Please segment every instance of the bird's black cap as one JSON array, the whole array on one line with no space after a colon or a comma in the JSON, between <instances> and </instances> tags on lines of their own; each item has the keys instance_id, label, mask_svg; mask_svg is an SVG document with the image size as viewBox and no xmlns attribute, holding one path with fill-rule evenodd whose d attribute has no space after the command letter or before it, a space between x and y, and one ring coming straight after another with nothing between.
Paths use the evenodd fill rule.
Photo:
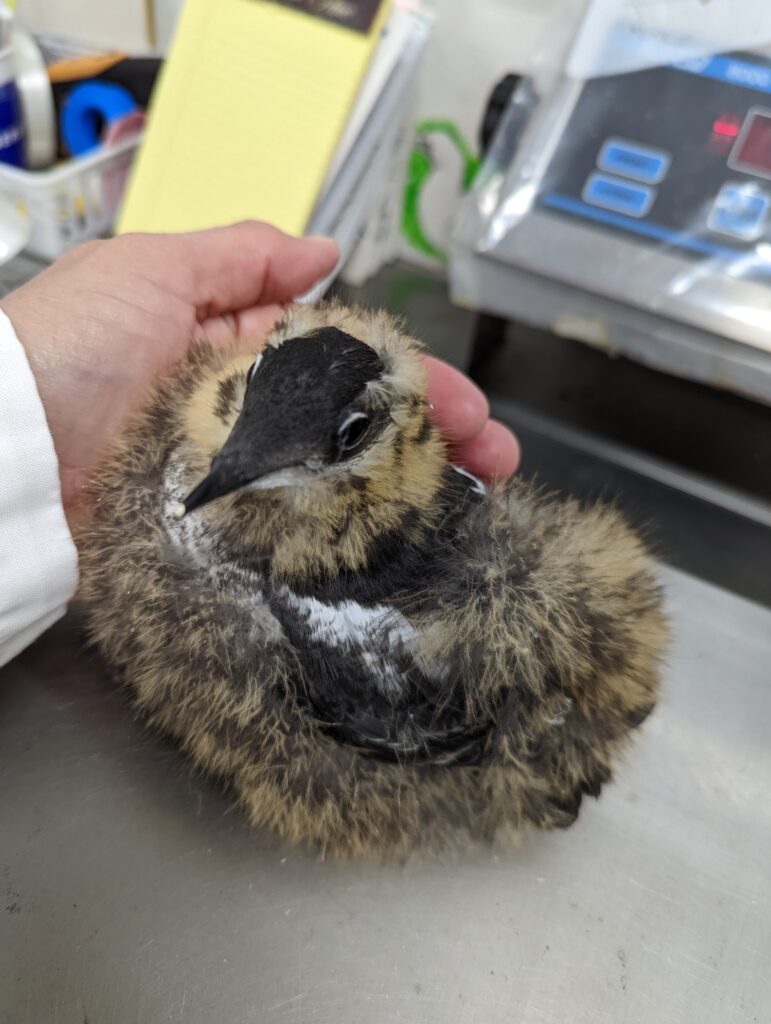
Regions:
<instances>
[{"instance_id":1,"label":"bird's black cap","mask_svg":"<svg viewBox=\"0 0 771 1024\"><path fill-rule=\"evenodd\" d=\"M361 448L354 445L341 446L341 430L352 420L367 421L367 432L358 431L358 440L371 441L375 436L373 417L364 411L362 401L367 384L380 378L385 369L381 359L371 347L339 329L328 327L307 336L285 340L279 347L268 347L258 359L250 375L242 409L227 441L213 461L209 475L188 495L183 504L185 514L209 502L282 470L315 467L322 468Z\"/></svg>"}]
</instances>

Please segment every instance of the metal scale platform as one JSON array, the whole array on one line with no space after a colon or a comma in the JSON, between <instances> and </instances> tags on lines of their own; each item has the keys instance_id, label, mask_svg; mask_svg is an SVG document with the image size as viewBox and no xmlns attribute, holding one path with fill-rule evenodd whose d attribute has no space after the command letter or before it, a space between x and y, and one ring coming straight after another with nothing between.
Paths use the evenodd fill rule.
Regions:
<instances>
[{"instance_id":1,"label":"metal scale platform","mask_svg":"<svg viewBox=\"0 0 771 1024\"><path fill-rule=\"evenodd\" d=\"M325 862L248 828L229 798L184 766L177 754L140 727L117 686L81 651L75 622L65 622L0 675L0 872L4 897L0 917L0 1020L15 1024L386 1024L402 1020L418 1024L600 1024L767 1024L771 1000L771 880L769 873L771 762L771 612L678 572L663 572L676 636L664 678L663 700L599 802L588 801L573 829L551 834L528 834L518 851L479 850L459 857L397 865Z\"/></svg>"}]
</instances>

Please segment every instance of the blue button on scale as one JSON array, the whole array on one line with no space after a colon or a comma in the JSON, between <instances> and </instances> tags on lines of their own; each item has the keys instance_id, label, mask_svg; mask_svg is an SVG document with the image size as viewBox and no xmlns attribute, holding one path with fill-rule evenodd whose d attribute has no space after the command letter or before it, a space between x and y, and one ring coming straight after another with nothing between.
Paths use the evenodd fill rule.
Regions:
<instances>
[{"instance_id":1,"label":"blue button on scale","mask_svg":"<svg viewBox=\"0 0 771 1024\"><path fill-rule=\"evenodd\" d=\"M721 189L710 212L707 224L709 230L722 234L731 236L747 241L753 241L762 235L766 215L769 207L770 198L768 194L759 190L755 186L738 183L726 183Z\"/></svg>"},{"instance_id":2,"label":"blue button on scale","mask_svg":"<svg viewBox=\"0 0 771 1024\"><path fill-rule=\"evenodd\" d=\"M603 145L597 160L597 165L601 170L647 184L657 185L666 177L671 161L670 155L663 151L621 138L609 138Z\"/></svg>"},{"instance_id":3,"label":"blue button on scale","mask_svg":"<svg viewBox=\"0 0 771 1024\"><path fill-rule=\"evenodd\" d=\"M656 196L656 191L646 186L638 185L608 175L593 173L586 182L582 197L585 203L634 218L646 217L651 208Z\"/></svg>"}]
</instances>

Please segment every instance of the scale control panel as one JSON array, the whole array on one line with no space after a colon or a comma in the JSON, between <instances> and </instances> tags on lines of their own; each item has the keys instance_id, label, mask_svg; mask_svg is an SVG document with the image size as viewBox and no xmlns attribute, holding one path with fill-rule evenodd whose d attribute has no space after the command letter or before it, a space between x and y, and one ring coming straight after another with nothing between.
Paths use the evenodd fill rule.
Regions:
<instances>
[{"instance_id":1,"label":"scale control panel","mask_svg":"<svg viewBox=\"0 0 771 1024\"><path fill-rule=\"evenodd\" d=\"M752 54L725 54L677 65L591 80L584 87L544 177L537 203L551 212L585 220L601 230L631 235L644 244L663 246L694 256L744 260L743 275L764 277L771 284L771 60Z\"/></svg>"}]
</instances>

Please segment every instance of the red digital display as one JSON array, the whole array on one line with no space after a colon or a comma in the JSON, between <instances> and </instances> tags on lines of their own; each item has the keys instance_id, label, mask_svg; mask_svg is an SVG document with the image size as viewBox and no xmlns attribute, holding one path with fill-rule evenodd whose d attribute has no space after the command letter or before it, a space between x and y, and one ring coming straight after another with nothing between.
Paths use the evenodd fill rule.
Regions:
<instances>
[{"instance_id":1,"label":"red digital display","mask_svg":"<svg viewBox=\"0 0 771 1024\"><path fill-rule=\"evenodd\" d=\"M734 169L771 178L771 111L751 111L742 129L729 162Z\"/></svg>"},{"instance_id":2,"label":"red digital display","mask_svg":"<svg viewBox=\"0 0 771 1024\"><path fill-rule=\"evenodd\" d=\"M739 133L741 125L737 119L725 116L716 120L713 124L712 130L714 134L729 138L736 138Z\"/></svg>"}]
</instances>

